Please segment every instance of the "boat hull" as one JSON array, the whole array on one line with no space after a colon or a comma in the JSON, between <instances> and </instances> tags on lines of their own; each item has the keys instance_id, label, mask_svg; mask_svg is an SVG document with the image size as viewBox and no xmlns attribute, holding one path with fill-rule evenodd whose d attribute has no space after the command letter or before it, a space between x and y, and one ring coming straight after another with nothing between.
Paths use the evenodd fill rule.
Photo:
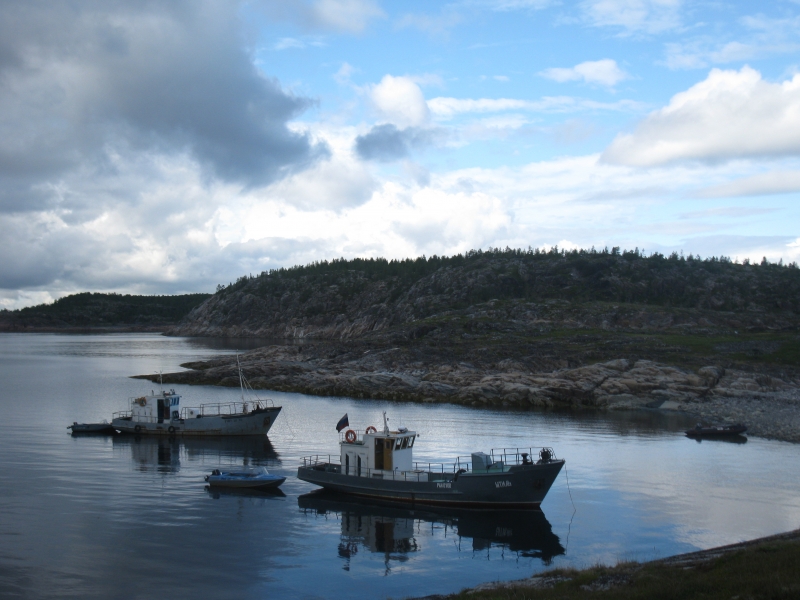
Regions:
<instances>
[{"instance_id":1,"label":"boat hull","mask_svg":"<svg viewBox=\"0 0 800 600\"><path fill-rule=\"evenodd\" d=\"M695 428L685 431L686 436L694 438L709 438L720 437L739 436L747 431L747 426L740 424L725 426L716 426Z\"/></svg>"},{"instance_id":2,"label":"boat hull","mask_svg":"<svg viewBox=\"0 0 800 600\"><path fill-rule=\"evenodd\" d=\"M188 436L228 436L232 435L247 436L263 434L267 434L281 410L281 407L271 407L244 414L213 416L205 415L199 418L165 420L161 423L136 420L129 418L116 418L112 420L112 426L120 432L139 435Z\"/></svg>"},{"instance_id":3,"label":"boat hull","mask_svg":"<svg viewBox=\"0 0 800 600\"><path fill-rule=\"evenodd\" d=\"M209 476L207 479L208 484L213 488L239 489L240 490L245 489L260 490L277 488L285 481L285 477L273 477L266 479L225 479L213 476Z\"/></svg>"},{"instance_id":4,"label":"boat hull","mask_svg":"<svg viewBox=\"0 0 800 600\"><path fill-rule=\"evenodd\" d=\"M414 474L392 474L391 478L383 477L365 477L343 474L340 466L328 463L299 467L297 478L331 491L365 497L415 504L477 508L538 508L566 461L554 460L545 463L514 466L505 471L493 471L478 473L462 473L457 476L432 473L425 473L425 480L414 479Z\"/></svg>"}]
</instances>

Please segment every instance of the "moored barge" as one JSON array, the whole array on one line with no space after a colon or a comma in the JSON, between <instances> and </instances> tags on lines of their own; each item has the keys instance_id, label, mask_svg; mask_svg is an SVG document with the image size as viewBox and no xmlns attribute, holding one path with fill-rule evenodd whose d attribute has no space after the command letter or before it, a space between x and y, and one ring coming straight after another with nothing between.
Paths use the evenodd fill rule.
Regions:
<instances>
[{"instance_id":1,"label":"moored barge","mask_svg":"<svg viewBox=\"0 0 800 600\"><path fill-rule=\"evenodd\" d=\"M298 469L298 478L332 491L398 502L471 508L538 508L566 462L557 458L551 448L541 448L535 461L533 449L513 449L493 450L488 454L476 452L467 458L458 458L450 466L414 463L412 453L418 434L401 427L391 432L384 414L384 428L380 432L373 426L360 433L349 428L340 438L340 462L334 462L330 456L312 456L303 458L303 463Z\"/></svg>"}]
</instances>

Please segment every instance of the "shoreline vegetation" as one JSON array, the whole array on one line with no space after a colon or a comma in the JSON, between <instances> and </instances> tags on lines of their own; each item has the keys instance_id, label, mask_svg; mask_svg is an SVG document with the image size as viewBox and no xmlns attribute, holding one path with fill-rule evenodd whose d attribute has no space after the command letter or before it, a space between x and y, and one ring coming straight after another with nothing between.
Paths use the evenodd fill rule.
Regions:
<instances>
[{"instance_id":1,"label":"shoreline vegetation","mask_svg":"<svg viewBox=\"0 0 800 600\"><path fill-rule=\"evenodd\" d=\"M426 596L417 600L547 600L551 599L572 600L611 598L622 600L698 599L709 600L739 598L780 600L800 597L800 529L789 532L716 548L674 556L645 563L625 562L609 567L600 565L582 569L552 569L523 580L487 583L455 594Z\"/></svg>"},{"instance_id":2,"label":"shoreline vegetation","mask_svg":"<svg viewBox=\"0 0 800 600\"><path fill-rule=\"evenodd\" d=\"M50 304L44 304L11 311L6 309L0 311L0 332L110 333L135 332L162 332L168 327L176 325L193 309L212 296L204 293L179 295L145 296L125 294L84 292L61 298Z\"/></svg>"}]
</instances>

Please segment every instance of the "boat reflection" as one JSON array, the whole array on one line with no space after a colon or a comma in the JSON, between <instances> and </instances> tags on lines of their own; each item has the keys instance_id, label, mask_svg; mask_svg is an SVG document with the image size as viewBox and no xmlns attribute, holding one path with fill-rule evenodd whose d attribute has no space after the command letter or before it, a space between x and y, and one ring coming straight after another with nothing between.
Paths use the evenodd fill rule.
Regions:
<instances>
[{"instance_id":1,"label":"boat reflection","mask_svg":"<svg viewBox=\"0 0 800 600\"><path fill-rule=\"evenodd\" d=\"M716 443L743 444L747 443L748 439L745 435L738 434L734 435L719 437L702 437L692 438L698 443Z\"/></svg>"},{"instance_id":2,"label":"boat reflection","mask_svg":"<svg viewBox=\"0 0 800 600\"><path fill-rule=\"evenodd\" d=\"M219 488L206 485L205 490L213 499L217 500L223 497L244 497L268 499L275 499L286 498L286 494L279 488L259 489L246 489L224 488Z\"/></svg>"},{"instance_id":3,"label":"boat reflection","mask_svg":"<svg viewBox=\"0 0 800 600\"><path fill-rule=\"evenodd\" d=\"M280 464L279 456L266 436L236 436L212 438L166 438L146 436L119 435L112 438L114 451L130 452L131 459L139 471L178 472L182 463L198 463L207 465L208 469L236 466L263 466L272 467Z\"/></svg>"},{"instance_id":4,"label":"boat reflection","mask_svg":"<svg viewBox=\"0 0 800 600\"><path fill-rule=\"evenodd\" d=\"M566 551L541 510L485 510L410 508L406 505L361 500L325 491L316 491L298 497L298 505L305 514L318 518L327 518L333 515L341 521L341 536L337 554L345 561L344 569L349 570L351 558L362 548L370 552L385 554L386 569L390 569L391 561L404 562L409 554L421 551L420 539L426 537L452 537L459 552L485 553L487 559L497 559L491 549L499 549L501 559L509 552L518 557L540 558L545 565L549 565L554 557L562 554Z\"/></svg>"}]
</instances>

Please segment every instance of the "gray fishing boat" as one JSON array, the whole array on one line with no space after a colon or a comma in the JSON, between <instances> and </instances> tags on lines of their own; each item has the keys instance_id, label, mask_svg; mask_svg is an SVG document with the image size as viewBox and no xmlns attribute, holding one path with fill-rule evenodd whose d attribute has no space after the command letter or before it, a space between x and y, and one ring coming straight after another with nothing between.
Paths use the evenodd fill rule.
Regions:
<instances>
[{"instance_id":1,"label":"gray fishing boat","mask_svg":"<svg viewBox=\"0 0 800 600\"><path fill-rule=\"evenodd\" d=\"M330 455L304 457L298 471L298 478L336 492L415 504L454 506L470 508L538 508L565 463L564 459L557 459L551 448L531 449L510 449L494 450L487 454L478 451L467 458L458 458L450 466L413 462L412 451L419 434L401 427L394 431L390 430L384 413L384 428L380 432L373 426L360 433L350 429L341 434L339 462L335 462Z\"/></svg>"},{"instance_id":2,"label":"gray fishing boat","mask_svg":"<svg viewBox=\"0 0 800 600\"><path fill-rule=\"evenodd\" d=\"M245 390L252 392L239 366L241 394L240 401L204 404L197 407L180 407L181 397L174 389L166 390L130 399L130 410L113 413L112 426L120 432L141 435L193 436L266 435L283 407L273 405L271 400L245 397Z\"/></svg>"}]
</instances>

